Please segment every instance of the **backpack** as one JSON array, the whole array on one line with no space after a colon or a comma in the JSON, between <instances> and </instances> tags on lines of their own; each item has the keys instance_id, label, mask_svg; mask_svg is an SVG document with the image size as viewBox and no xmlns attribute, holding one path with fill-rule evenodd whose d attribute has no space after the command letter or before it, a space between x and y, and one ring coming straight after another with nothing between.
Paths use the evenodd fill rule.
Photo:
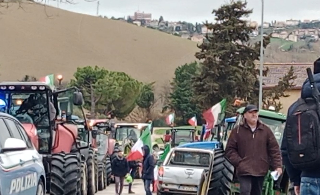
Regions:
<instances>
[{"instance_id":1,"label":"backpack","mask_svg":"<svg viewBox=\"0 0 320 195\"><path fill-rule=\"evenodd\" d=\"M287 118L286 126L284 135L286 139L287 143L288 158L295 169L304 170L312 169L320 166L320 141L319 143L320 135L320 118L317 112L317 102L314 98L310 98L304 99L300 98L294 103L296 104L292 111Z\"/></svg>"}]
</instances>

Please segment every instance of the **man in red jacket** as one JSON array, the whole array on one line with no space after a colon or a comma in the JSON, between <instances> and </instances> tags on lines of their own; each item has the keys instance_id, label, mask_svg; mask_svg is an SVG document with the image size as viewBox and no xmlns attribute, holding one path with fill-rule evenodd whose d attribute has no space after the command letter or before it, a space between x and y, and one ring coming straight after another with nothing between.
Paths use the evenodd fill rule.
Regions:
<instances>
[{"instance_id":1,"label":"man in red jacket","mask_svg":"<svg viewBox=\"0 0 320 195\"><path fill-rule=\"evenodd\" d=\"M279 177L282 173L282 163L279 145L278 144L274 135L270 128L258 120L258 108L254 105L247 105L244 110L243 115L243 121L232 130L227 144L225 153L227 157L236 169L236 174L240 183L240 195L262 195L262 190L264 178L268 171L270 166L274 168L277 172Z\"/></svg>"}]
</instances>

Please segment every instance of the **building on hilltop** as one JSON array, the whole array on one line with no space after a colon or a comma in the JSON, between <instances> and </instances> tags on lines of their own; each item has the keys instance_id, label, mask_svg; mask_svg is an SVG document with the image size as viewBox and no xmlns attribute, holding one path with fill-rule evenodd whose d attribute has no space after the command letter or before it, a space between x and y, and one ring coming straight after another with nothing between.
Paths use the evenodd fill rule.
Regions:
<instances>
[{"instance_id":1,"label":"building on hilltop","mask_svg":"<svg viewBox=\"0 0 320 195\"><path fill-rule=\"evenodd\" d=\"M290 20L286 20L286 26L295 26L299 25L300 21L299 20L295 20L291 19Z\"/></svg>"},{"instance_id":2,"label":"building on hilltop","mask_svg":"<svg viewBox=\"0 0 320 195\"><path fill-rule=\"evenodd\" d=\"M152 15L151 13L147 13L136 11L138 12L135 12L133 16L128 16L133 20L145 20L146 22L150 22L152 19Z\"/></svg>"}]
</instances>

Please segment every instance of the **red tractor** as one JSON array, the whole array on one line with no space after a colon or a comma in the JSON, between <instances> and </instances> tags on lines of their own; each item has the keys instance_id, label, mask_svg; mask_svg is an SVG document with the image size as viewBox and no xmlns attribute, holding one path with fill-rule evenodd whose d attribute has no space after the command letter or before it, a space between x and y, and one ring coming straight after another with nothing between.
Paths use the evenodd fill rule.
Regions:
<instances>
[{"instance_id":1,"label":"red tractor","mask_svg":"<svg viewBox=\"0 0 320 195\"><path fill-rule=\"evenodd\" d=\"M90 120L89 124L91 128L91 138L90 138L92 145L96 150L98 162L98 190L102 190L111 183L112 179L111 176L112 172L111 167L111 161L110 156L112 155L114 148L115 144L115 140L110 138L111 127L108 119L93 119L91 120Z\"/></svg>"},{"instance_id":2,"label":"red tractor","mask_svg":"<svg viewBox=\"0 0 320 195\"><path fill-rule=\"evenodd\" d=\"M89 144L82 146L77 139L78 135L78 130L75 124L68 123L63 120L56 120L59 114L58 97L64 94L73 105L81 107L83 103L83 98L82 93L75 88L56 91L44 83L38 82L2 82L0 85L0 97L2 104L0 107L1 111L9 114L15 117L22 123L36 148L43 157L43 163L46 173L47 192L53 195L77 195L87 191L88 181L84 178L88 177L84 171L88 168L85 166L85 158L82 151L83 149L88 151ZM72 113L72 108L67 115L67 119Z\"/></svg>"}]
</instances>

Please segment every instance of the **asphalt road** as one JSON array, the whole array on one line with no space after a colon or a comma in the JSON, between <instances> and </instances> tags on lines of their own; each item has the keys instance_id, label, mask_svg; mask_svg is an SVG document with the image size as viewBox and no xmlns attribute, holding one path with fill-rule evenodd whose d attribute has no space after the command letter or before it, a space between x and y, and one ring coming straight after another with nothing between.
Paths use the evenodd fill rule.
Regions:
<instances>
[{"instance_id":1,"label":"asphalt road","mask_svg":"<svg viewBox=\"0 0 320 195\"><path fill-rule=\"evenodd\" d=\"M145 193L142 180L138 179L133 182L133 186L132 190L138 195L142 195L145 194ZM107 186L105 190L104 191L100 191L95 195L115 195L115 189L114 184L110 184L112 185ZM122 195L128 195L128 186L126 183L123 189Z\"/></svg>"}]
</instances>

